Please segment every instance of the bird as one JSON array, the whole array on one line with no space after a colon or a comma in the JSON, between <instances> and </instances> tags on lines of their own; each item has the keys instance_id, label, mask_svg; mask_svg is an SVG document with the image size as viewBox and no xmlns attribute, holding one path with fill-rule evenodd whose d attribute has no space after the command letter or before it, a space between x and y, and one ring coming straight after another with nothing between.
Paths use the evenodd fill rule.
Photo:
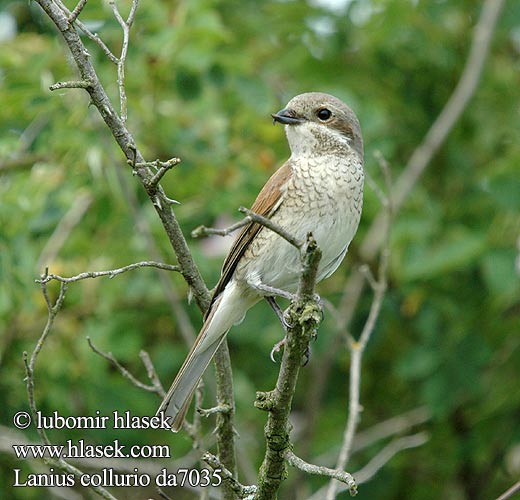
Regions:
<instances>
[{"instance_id":1,"label":"bird","mask_svg":"<svg viewBox=\"0 0 520 500\"><path fill-rule=\"evenodd\" d=\"M253 212L265 217L301 241L305 240L308 233L312 233L322 253L317 273L317 282L329 277L340 265L358 228L362 211L364 177L363 142L359 120L350 107L337 97L321 92L308 92L294 96L283 109L271 115L275 123L283 124L290 150L290 157L269 179L261 190L251 208ZM250 308L265 297L273 305L272 290L296 291L302 268L299 251L279 235L258 223L252 222L242 228L233 243L223 265L220 279L215 288L201 330L157 412L168 418L173 432L181 429L194 392L208 365L232 326L241 322Z\"/></svg>"}]
</instances>

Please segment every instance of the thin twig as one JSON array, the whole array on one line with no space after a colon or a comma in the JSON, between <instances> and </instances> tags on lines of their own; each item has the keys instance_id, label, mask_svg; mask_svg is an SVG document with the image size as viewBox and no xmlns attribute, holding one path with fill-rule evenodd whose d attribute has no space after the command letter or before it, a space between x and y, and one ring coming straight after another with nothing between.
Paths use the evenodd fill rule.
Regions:
<instances>
[{"instance_id":1,"label":"thin twig","mask_svg":"<svg viewBox=\"0 0 520 500\"><path fill-rule=\"evenodd\" d=\"M129 372L125 367L121 365L111 352L106 353L95 346L89 336L86 337L87 341L91 349L97 354L107 360L120 372L123 377L128 379L131 383L137 387L146 391L156 393L160 396L164 396L164 390L160 391L155 384L149 385L145 384L140 381Z\"/></svg>"},{"instance_id":2,"label":"thin twig","mask_svg":"<svg viewBox=\"0 0 520 500\"><path fill-rule=\"evenodd\" d=\"M180 266L151 261L143 261L135 263L120 268L103 271L98 271L84 272L72 277L64 277L52 274L47 274L35 282L42 283L46 283L52 280L55 280L64 283L70 283L79 281L84 279L104 277L106 276L112 278L118 275L138 268L147 267L154 267L163 270L180 272Z\"/></svg>"},{"instance_id":3,"label":"thin twig","mask_svg":"<svg viewBox=\"0 0 520 500\"><path fill-rule=\"evenodd\" d=\"M178 158L173 158L165 162L161 162L158 160L154 161L149 164L151 165L159 164L160 165L157 171L152 178L148 181L148 185L150 189L155 189L163 177L170 169L179 164L181 160ZM180 203L174 200L170 200L171 203L179 204Z\"/></svg>"},{"instance_id":4,"label":"thin twig","mask_svg":"<svg viewBox=\"0 0 520 500\"><path fill-rule=\"evenodd\" d=\"M148 378L149 378L152 384L155 388L155 392L162 398L164 397L166 393L159 379L154 366L147 351L141 350L139 355L146 369Z\"/></svg>"},{"instance_id":5,"label":"thin twig","mask_svg":"<svg viewBox=\"0 0 520 500\"><path fill-rule=\"evenodd\" d=\"M230 405L222 404L224 405L218 405L211 408L206 409L199 407L198 406L197 411L201 416L206 417L219 413L227 413L232 409L228 406Z\"/></svg>"},{"instance_id":6,"label":"thin twig","mask_svg":"<svg viewBox=\"0 0 520 500\"><path fill-rule=\"evenodd\" d=\"M36 361L52 329L54 321L64 302L67 288L66 284L61 283L59 292L56 300L53 305L49 297L46 283L41 284L43 294L48 308L48 315L46 324L29 359L27 352L23 352L23 360L25 368L26 378L26 385L29 407L32 417L34 423L37 418L38 410L34 394L35 381L34 374ZM61 458L56 459L44 458L45 462L65 472L73 474L77 477L81 477L83 472L69 464ZM100 486L91 486L91 489L107 500L117 500L106 490ZM38 426L37 431L42 441L45 445L50 445L51 443L44 429Z\"/></svg>"},{"instance_id":7,"label":"thin twig","mask_svg":"<svg viewBox=\"0 0 520 500\"><path fill-rule=\"evenodd\" d=\"M134 20L138 4L138 0L133 0L130 12L126 21L122 17L114 0L109 1L114 14L123 31L123 40L120 57L118 58L117 67L118 76L117 80L120 98L120 116L123 123L126 123L127 119L127 99L125 87L125 67L129 44L129 33Z\"/></svg>"},{"instance_id":8,"label":"thin twig","mask_svg":"<svg viewBox=\"0 0 520 500\"><path fill-rule=\"evenodd\" d=\"M222 229L212 228L203 225L196 227L191 233L192 238L199 238L208 236L212 235L223 236L227 236L232 233L241 228L251 223L252 219L247 215L245 218L232 225Z\"/></svg>"},{"instance_id":9,"label":"thin twig","mask_svg":"<svg viewBox=\"0 0 520 500\"><path fill-rule=\"evenodd\" d=\"M287 462L294 467L298 468L300 470L309 474L319 475L333 478L346 484L347 487L351 496L355 496L357 493L357 488L356 481L352 475L347 472L341 470L331 469L327 467L310 464L295 455L292 451L288 451L285 455Z\"/></svg>"},{"instance_id":10,"label":"thin twig","mask_svg":"<svg viewBox=\"0 0 520 500\"><path fill-rule=\"evenodd\" d=\"M305 242L298 239L275 223L270 219L256 213L251 210L244 207L240 207L239 211L245 214L250 217L252 221L264 226L277 234L283 238L289 243L298 249L301 250Z\"/></svg>"},{"instance_id":11,"label":"thin twig","mask_svg":"<svg viewBox=\"0 0 520 500\"><path fill-rule=\"evenodd\" d=\"M117 65L118 59L110 50L97 34L93 33L76 17L74 20L74 24L92 41L101 48L103 52L111 62ZM71 17L72 19L72 12L65 6L61 0L54 0L54 2L65 15L68 23L72 24Z\"/></svg>"},{"instance_id":12,"label":"thin twig","mask_svg":"<svg viewBox=\"0 0 520 500\"><path fill-rule=\"evenodd\" d=\"M76 81L66 81L58 82L50 86L48 90L54 91L66 88L74 88L87 89L92 86L92 82L85 80L80 80Z\"/></svg>"},{"instance_id":13,"label":"thin twig","mask_svg":"<svg viewBox=\"0 0 520 500\"><path fill-rule=\"evenodd\" d=\"M362 358L367 344L373 331L380 312L387 286L387 277L390 248L390 231L392 215L393 199L390 173L385 176L387 187L385 211L386 216L385 223L384 246L380 255L377 280L369 273L365 272L369 278L374 295L368 316L358 341L350 337L349 346L351 357L349 376L349 398L348 417L343 436L342 444L336 464L336 469L341 470L345 469L351 454L354 439L362 408L360 403L361 371ZM334 500L339 484L337 480L331 480L327 492L326 500Z\"/></svg>"},{"instance_id":14,"label":"thin twig","mask_svg":"<svg viewBox=\"0 0 520 500\"><path fill-rule=\"evenodd\" d=\"M428 436L424 431L416 434L396 439L390 443L385 447L364 467L353 474L355 480L358 485L368 482L374 475L400 451L421 446L428 440ZM322 500L327 492L327 487L322 487L306 500ZM341 483L337 483L336 495L346 490L347 486Z\"/></svg>"},{"instance_id":15,"label":"thin twig","mask_svg":"<svg viewBox=\"0 0 520 500\"><path fill-rule=\"evenodd\" d=\"M497 498L496 500L506 500L510 498L516 493L520 491L520 481L516 483L506 491Z\"/></svg>"},{"instance_id":16,"label":"thin twig","mask_svg":"<svg viewBox=\"0 0 520 500\"><path fill-rule=\"evenodd\" d=\"M234 477L232 473L224 466L216 456L208 452L207 452L202 455L201 460L207 463L213 470L218 471L221 476L223 481L227 482L231 488L240 498L244 498L247 496L256 493L257 487L253 485L249 486L240 484Z\"/></svg>"},{"instance_id":17,"label":"thin twig","mask_svg":"<svg viewBox=\"0 0 520 500\"><path fill-rule=\"evenodd\" d=\"M416 434L395 439L382 449L377 455L372 458L368 464L354 474L359 485L360 484L367 482L387 463L400 451L421 446L427 442L429 438L427 432L420 432Z\"/></svg>"},{"instance_id":18,"label":"thin twig","mask_svg":"<svg viewBox=\"0 0 520 500\"><path fill-rule=\"evenodd\" d=\"M88 0L79 0L78 4L76 6L71 13L68 19L70 24L73 24L76 20L85 6Z\"/></svg>"},{"instance_id":19,"label":"thin twig","mask_svg":"<svg viewBox=\"0 0 520 500\"><path fill-rule=\"evenodd\" d=\"M469 54L460 78L453 92L441 112L431 126L420 145L416 148L395 184L393 192L396 211L400 208L439 149L449 135L474 94L480 80L489 50L490 44L499 16L504 4L504 0L485 0L477 23L474 29ZM383 243L385 216L383 210L373 221L360 248L361 255L366 262L372 260Z\"/></svg>"}]
</instances>

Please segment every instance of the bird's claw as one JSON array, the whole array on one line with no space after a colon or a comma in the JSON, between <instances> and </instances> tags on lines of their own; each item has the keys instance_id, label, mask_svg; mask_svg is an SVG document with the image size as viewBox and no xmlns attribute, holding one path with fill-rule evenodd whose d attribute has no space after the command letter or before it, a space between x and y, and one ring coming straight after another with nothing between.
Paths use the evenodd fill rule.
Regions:
<instances>
[{"instance_id":1,"label":"bird's claw","mask_svg":"<svg viewBox=\"0 0 520 500\"><path fill-rule=\"evenodd\" d=\"M277 342L273 347L270 353L270 358L273 363L276 363L275 355L278 354L281 350L284 345L285 347L286 342L286 338L284 337L281 341Z\"/></svg>"}]
</instances>

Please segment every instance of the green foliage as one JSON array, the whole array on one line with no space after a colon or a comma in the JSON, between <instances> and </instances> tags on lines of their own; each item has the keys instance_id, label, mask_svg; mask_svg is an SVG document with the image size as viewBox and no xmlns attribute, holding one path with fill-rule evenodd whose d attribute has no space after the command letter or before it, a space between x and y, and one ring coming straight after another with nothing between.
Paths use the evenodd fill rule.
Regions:
<instances>
[{"instance_id":1,"label":"green foliage","mask_svg":"<svg viewBox=\"0 0 520 500\"><path fill-rule=\"evenodd\" d=\"M249 205L271 172L288 156L282 128L272 126L269 114L279 109L293 94L314 89L330 92L350 103L359 115L365 139L367 170L382 184L372 152L382 150L396 178L453 91L464 65L481 2L434 2L399 0L350 1L334 10L319 2L273 1L168 1L141 2L132 32L127 64L128 124L147 160L180 156L184 161L165 177L162 185L169 196L181 201L175 212L186 234L199 224L213 225L223 214L236 220L239 205ZM368 484L360 487L359 499L495 498L519 477L507 456L519 442L520 291L518 245L520 230L520 168L518 63L520 14L519 2L507 2L480 85L463 116L402 209L393 227L390 289L363 364L361 429L424 404L431 414L428 444L399 454ZM27 409L22 352L32 350L46 320L46 307L35 279L48 265L50 272L70 276L86 270L109 269L152 258L146 235L137 227L134 211L147 223L164 262L174 261L162 227L85 92L78 90L47 91L52 82L77 78L61 40L34 2L9 1L1 3L0 12L16 23L17 34L0 42L0 384L2 425L10 426L14 412ZM147 349L164 384L172 379L186 352L175 316L155 271L145 268L113 279L90 280L70 285L64 307L36 365L36 398L44 414L57 410L64 415L109 414L115 409L145 415L154 413L158 400L131 385L87 347L87 335L103 351L111 351L136 377L147 380L138 352ZM263 303L251 310L245 322L230 333L229 340L235 374L239 434L253 466L261 463L264 415L253 408L254 391L271 389L277 373L267 354L282 333ZM294 443L306 459L338 449L348 401L348 354L342 347L333 360L316 427L306 443ZM307 400L314 377L333 342L333 320L326 318L295 397L295 416L304 415L316 402ZM66 438L108 443L119 437L134 445L168 441L177 458L190 451L186 437L137 431L122 435L109 429L102 432L71 431ZM346 262L320 290L329 299L337 302L350 267L356 264L357 247L379 208L377 197L367 188L362 226ZM122 35L108 5L91 1L81 16L117 54ZM216 282L223 257L220 242L188 241L210 288ZM118 104L116 68L94 44L86 44L110 98ZM197 329L201 321L198 311L184 300L188 290L179 277L171 276L181 306ZM291 492L321 486L324 480L306 477L296 489L293 469L281 498L296 498ZM367 289L350 329L357 335L364 322L372 297ZM91 200L79 221L70 228L59 224L78 207L79 199ZM380 448L381 443L353 456L349 471L362 467ZM3 453L0 489L6 491L15 462ZM41 498L42 490L18 489L9 498ZM36 441L36 433L29 429L24 435ZM18 168L3 168L18 160ZM64 437L51 432L53 441Z\"/></svg>"}]
</instances>

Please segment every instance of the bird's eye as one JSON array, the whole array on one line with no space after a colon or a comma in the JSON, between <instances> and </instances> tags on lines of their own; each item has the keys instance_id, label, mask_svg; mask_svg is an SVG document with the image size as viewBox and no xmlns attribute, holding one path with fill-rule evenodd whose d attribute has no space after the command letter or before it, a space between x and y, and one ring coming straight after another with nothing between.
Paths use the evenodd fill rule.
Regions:
<instances>
[{"instance_id":1,"label":"bird's eye","mask_svg":"<svg viewBox=\"0 0 520 500\"><path fill-rule=\"evenodd\" d=\"M323 121L327 121L332 115L331 111L329 109L325 108L320 108L317 112L316 114L319 120Z\"/></svg>"}]
</instances>

